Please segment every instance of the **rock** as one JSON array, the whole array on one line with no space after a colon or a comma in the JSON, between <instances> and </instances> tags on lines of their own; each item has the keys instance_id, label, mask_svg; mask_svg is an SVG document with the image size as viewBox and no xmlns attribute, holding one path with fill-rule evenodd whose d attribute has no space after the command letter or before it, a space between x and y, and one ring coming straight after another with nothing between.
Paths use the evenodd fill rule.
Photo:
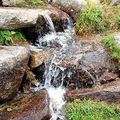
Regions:
<instances>
[{"instance_id":1,"label":"rock","mask_svg":"<svg viewBox=\"0 0 120 120\"><path fill-rule=\"evenodd\" d=\"M52 0L50 3L54 6L64 11L70 15L75 21L76 17L76 13L79 11L81 11L86 8L87 4L88 3L84 0L69 0L71 1L67 0Z\"/></svg>"},{"instance_id":2,"label":"rock","mask_svg":"<svg viewBox=\"0 0 120 120\"><path fill-rule=\"evenodd\" d=\"M120 46L120 34L115 34L117 35L114 35L115 40L117 41L117 45Z\"/></svg>"},{"instance_id":3,"label":"rock","mask_svg":"<svg viewBox=\"0 0 120 120\"><path fill-rule=\"evenodd\" d=\"M37 22L39 17L47 15L50 16L50 14L55 14L57 16L61 14L59 12L61 11L53 8L52 9L48 7L49 8L43 9L31 9L23 8L7 7L8 8L1 7L0 10L0 29L16 29L20 28L33 27ZM61 17L62 20L64 16L63 16L63 12L60 12L62 13L60 17ZM64 14L64 15L68 16L65 13ZM42 20L44 23L45 19L44 18L44 21Z\"/></svg>"},{"instance_id":4,"label":"rock","mask_svg":"<svg viewBox=\"0 0 120 120\"><path fill-rule=\"evenodd\" d=\"M51 59L52 58L52 54L54 50L55 49L50 48L52 49L42 50L37 50L39 51L35 50L31 50L31 55L30 64L30 68L33 69L43 64L44 63L45 63Z\"/></svg>"},{"instance_id":5,"label":"rock","mask_svg":"<svg viewBox=\"0 0 120 120\"><path fill-rule=\"evenodd\" d=\"M49 111L49 98L47 92L45 90L41 90L41 91L25 94L21 94L18 96L13 100L7 103L0 106L0 120L44 120L42 119L46 120L49 120L50 116Z\"/></svg>"},{"instance_id":6,"label":"rock","mask_svg":"<svg viewBox=\"0 0 120 120\"><path fill-rule=\"evenodd\" d=\"M110 6L111 5L119 5L120 4L120 0L111 0Z\"/></svg>"},{"instance_id":7,"label":"rock","mask_svg":"<svg viewBox=\"0 0 120 120\"><path fill-rule=\"evenodd\" d=\"M118 76L118 74L110 72L105 72L99 79L101 84L103 84L114 81L114 79L115 81Z\"/></svg>"},{"instance_id":8,"label":"rock","mask_svg":"<svg viewBox=\"0 0 120 120\"><path fill-rule=\"evenodd\" d=\"M33 87L38 87L40 84L38 80L36 80L36 75L28 68L26 71L21 85L20 90L25 93L29 93L32 86Z\"/></svg>"},{"instance_id":9,"label":"rock","mask_svg":"<svg viewBox=\"0 0 120 120\"><path fill-rule=\"evenodd\" d=\"M85 8L86 4L86 1L82 0L70 0L72 1L66 0L52 0L52 4L56 4L61 6L65 8L66 9L72 9L76 11L80 11L81 9Z\"/></svg>"},{"instance_id":10,"label":"rock","mask_svg":"<svg viewBox=\"0 0 120 120\"><path fill-rule=\"evenodd\" d=\"M120 104L120 82L119 80L105 85L100 86L96 86L96 88L88 89L77 90L69 91L66 92L65 97L67 101L72 101L76 99L82 99L80 100L86 99L90 99L100 101L104 101L108 103L115 103Z\"/></svg>"},{"instance_id":11,"label":"rock","mask_svg":"<svg viewBox=\"0 0 120 120\"><path fill-rule=\"evenodd\" d=\"M51 33L51 29L50 25L47 20L51 19L54 25L55 29L56 32L60 32L62 31L63 33L65 28L66 30L68 23L68 15L64 12L58 9L54 8L50 6L49 8L48 6L49 11L51 12L49 16L47 13L42 16L39 17L37 21L36 25L31 27L25 28L22 30L24 33L26 38L31 41L35 46L36 44L35 45L36 40L37 40L42 37L49 33ZM46 42L45 43L44 41L43 46L46 46ZM38 44L38 41L37 42Z\"/></svg>"},{"instance_id":12,"label":"rock","mask_svg":"<svg viewBox=\"0 0 120 120\"><path fill-rule=\"evenodd\" d=\"M4 101L10 99L12 99L16 94L17 93L22 81L25 71L27 67L30 54L30 53L29 49L25 47L11 46L0 46L0 72L1 70L0 75L0 101Z\"/></svg>"},{"instance_id":13,"label":"rock","mask_svg":"<svg viewBox=\"0 0 120 120\"><path fill-rule=\"evenodd\" d=\"M64 86L69 88L70 89L82 88L87 87L92 87L95 85L100 83L100 77L107 71L114 71L114 65L112 62L112 58L102 46L92 41L79 41L72 45L67 46L63 48L62 49L60 52L56 52L55 55L54 60L53 58L51 67L55 70L52 75L55 77L51 78L52 82L52 84L56 86L60 86L63 80L63 84ZM56 74L56 76L53 75ZM62 77L63 75L63 78Z\"/></svg>"},{"instance_id":14,"label":"rock","mask_svg":"<svg viewBox=\"0 0 120 120\"><path fill-rule=\"evenodd\" d=\"M2 0L2 5L5 6L12 6L13 7L17 5L17 0Z\"/></svg>"}]
</instances>

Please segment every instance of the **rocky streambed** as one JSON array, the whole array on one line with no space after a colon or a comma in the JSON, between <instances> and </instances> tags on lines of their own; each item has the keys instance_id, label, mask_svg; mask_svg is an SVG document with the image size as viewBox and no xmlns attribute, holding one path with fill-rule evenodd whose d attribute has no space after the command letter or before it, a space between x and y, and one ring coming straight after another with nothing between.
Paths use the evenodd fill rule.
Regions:
<instances>
[{"instance_id":1,"label":"rocky streambed","mask_svg":"<svg viewBox=\"0 0 120 120\"><path fill-rule=\"evenodd\" d=\"M0 22L0 28L8 28L12 29L21 28L25 36L31 43L21 46L0 46L0 120L59 120L66 120L63 110L63 107L67 101L78 99L90 98L94 100L103 101L110 103L120 103L120 94L119 69L116 69L116 64L107 50L103 46L101 43L93 39L93 41L83 40L76 39L73 24L70 18L66 13L54 8L49 7L44 10L37 10L18 8L0 8L0 18L2 18Z\"/></svg>"}]
</instances>

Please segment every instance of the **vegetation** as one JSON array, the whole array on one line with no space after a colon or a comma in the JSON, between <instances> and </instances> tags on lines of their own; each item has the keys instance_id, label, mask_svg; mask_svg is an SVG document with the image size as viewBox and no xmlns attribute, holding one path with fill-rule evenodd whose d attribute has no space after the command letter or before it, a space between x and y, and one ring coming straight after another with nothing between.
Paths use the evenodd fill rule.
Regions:
<instances>
[{"instance_id":1,"label":"vegetation","mask_svg":"<svg viewBox=\"0 0 120 120\"><path fill-rule=\"evenodd\" d=\"M99 33L111 30L116 30L120 29L120 5L116 6L110 6L105 4L103 5L96 4L88 2L88 6L82 13L78 13L77 17L76 26L76 30L77 34L84 35L84 34L95 33ZM109 2L105 0L104 0L103 2Z\"/></svg>"},{"instance_id":2,"label":"vegetation","mask_svg":"<svg viewBox=\"0 0 120 120\"><path fill-rule=\"evenodd\" d=\"M41 0L28 0L30 1L26 0L18 0L17 2L17 6L22 7L28 7L33 8L40 7L44 7L45 5L45 3Z\"/></svg>"},{"instance_id":3,"label":"vegetation","mask_svg":"<svg viewBox=\"0 0 120 120\"><path fill-rule=\"evenodd\" d=\"M21 32L20 31L6 30L0 30L0 44L3 45L8 45L14 42L15 41L19 40L20 41L24 41L25 39L25 38Z\"/></svg>"},{"instance_id":4,"label":"vegetation","mask_svg":"<svg viewBox=\"0 0 120 120\"><path fill-rule=\"evenodd\" d=\"M116 6L110 6L104 5L105 15L109 24L109 30L114 30L112 29L116 30L120 28L120 5Z\"/></svg>"},{"instance_id":5,"label":"vegetation","mask_svg":"<svg viewBox=\"0 0 120 120\"><path fill-rule=\"evenodd\" d=\"M84 33L92 33L96 32L105 31L108 27L108 23L104 14L103 13L103 12L100 6L98 5L97 5L90 7L89 5L88 7L85 11L80 14L79 13L77 19L76 23L76 27L77 33L83 34Z\"/></svg>"},{"instance_id":6,"label":"vegetation","mask_svg":"<svg viewBox=\"0 0 120 120\"><path fill-rule=\"evenodd\" d=\"M117 42L113 36L106 36L104 39L104 43L105 47L107 47L110 51L112 54L113 58L118 59L116 60L120 60L120 45L117 44Z\"/></svg>"},{"instance_id":7,"label":"vegetation","mask_svg":"<svg viewBox=\"0 0 120 120\"><path fill-rule=\"evenodd\" d=\"M66 108L66 112L67 116L69 119L70 120L120 120L120 106L118 105L107 105L106 103L102 102L95 102L91 100L82 100L84 101L78 100L76 100L72 102L67 104Z\"/></svg>"}]
</instances>

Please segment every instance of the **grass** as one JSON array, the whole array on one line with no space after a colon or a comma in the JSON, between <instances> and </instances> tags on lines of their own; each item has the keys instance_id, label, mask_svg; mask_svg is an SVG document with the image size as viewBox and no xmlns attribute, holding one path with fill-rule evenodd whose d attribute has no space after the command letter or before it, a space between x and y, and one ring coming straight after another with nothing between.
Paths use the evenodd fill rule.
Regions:
<instances>
[{"instance_id":1,"label":"grass","mask_svg":"<svg viewBox=\"0 0 120 120\"><path fill-rule=\"evenodd\" d=\"M91 5L91 0L87 0L89 1L87 7L82 13L78 13L77 15L77 19L75 24L76 32L79 35L84 35L93 33L94 34L101 33L115 29L113 30L119 30L120 28L120 5L116 6L112 6L105 4L102 5L93 3ZM111 2L108 0L104 0L104 2Z\"/></svg>"},{"instance_id":2,"label":"grass","mask_svg":"<svg viewBox=\"0 0 120 120\"><path fill-rule=\"evenodd\" d=\"M35 8L39 8L40 7L41 8L46 6L45 2L42 0L19 0L17 1L17 5L18 7L22 7Z\"/></svg>"},{"instance_id":3,"label":"grass","mask_svg":"<svg viewBox=\"0 0 120 120\"><path fill-rule=\"evenodd\" d=\"M90 100L82 100L84 101L78 100L74 100L76 101L70 102L67 104L65 109L66 113L67 116L69 120L120 120L120 106L118 105L109 105L103 102L97 102Z\"/></svg>"},{"instance_id":4,"label":"grass","mask_svg":"<svg viewBox=\"0 0 120 120\"><path fill-rule=\"evenodd\" d=\"M0 30L0 45L9 45L15 42L16 41L25 41L25 37L24 36L20 31L6 30Z\"/></svg>"},{"instance_id":5,"label":"grass","mask_svg":"<svg viewBox=\"0 0 120 120\"><path fill-rule=\"evenodd\" d=\"M111 53L113 57L114 58L118 60L119 62L120 60L120 45L118 45L116 40L115 40L114 36L110 35L106 36L105 35L103 42L105 46Z\"/></svg>"},{"instance_id":6,"label":"grass","mask_svg":"<svg viewBox=\"0 0 120 120\"><path fill-rule=\"evenodd\" d=\"M104 30L108 29L108 23L106 18L104 14L103 15L103 11L101 7L102 6L96 5L94 6L88 6L88 8L84 11L81 13L77 15L76 28L76 32L79 34L93 33L97 33L102 31L106 31Z\"/></svg>"}]
</instances>

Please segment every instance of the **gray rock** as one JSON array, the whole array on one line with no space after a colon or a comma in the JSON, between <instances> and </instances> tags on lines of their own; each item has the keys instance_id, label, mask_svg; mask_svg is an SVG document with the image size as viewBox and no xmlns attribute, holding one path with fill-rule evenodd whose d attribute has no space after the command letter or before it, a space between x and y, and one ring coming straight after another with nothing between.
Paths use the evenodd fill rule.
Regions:
<instances>
[{"instance_id":1,"label":"gray rock","mask_svg":"<svg viewBox=\"0 0 120 120\"><path fill-rule=\"evenodd\" d=\"M26 47L9 46L0 46L0 101L3 101L11 99L15 96L18 91L18 90L20 86L26 69L28 64L29 56L30 56L29 49L25 48Z\"/></svg>"},{"instance_id":2,"label":"gray rock","mask_svg":"<svg viewBox=\"0 0 120 120\"><path fill-rule=\"evenodd\" d=\"M77 11L81 10L82 9L86 6L86 1L84 0L52 0L53 5L54 4L57 4L69 9L69 8L74 10Z\"/></svg>"},{"instance_id":3,"label":"gray rock","mask_svg":"<svg viewBox=\"0 0 120 120\"><path fill-rule=\"evenodd\" d=\"M60 11L60 10L52 8L51 6L51 8L47 8L43 10L41 9L29 9L23 8L7 7L8 8L1 7L0 10L0 29L16 29L21 28L30 27L36 24L39 17L41 16L54 14L56 16L60 17L62 20L65 16L66 15L67 17L66 13ZM60 15L61 13L61 17Z\"/></svg>"},{"instance_id":4,"label":"gray rock","mask_svg":"<svg viewBox=\"0 0 120 120\"><path fill-rule=\"evenodd\" d=\"M17 2L17 0L2 0L2 5L5 6L16 6ZM20 0L20 1L21 1L22 0Z\"/></svg>"},{"instance_id":5,"label":"gray rock","mask_svg":"<svg viewBox=\"0 0 120 120\"><path fill-rule=\"evenodd\" d=\"M3 29L15 29L24 27L28 27L35 24L39 16L39 12L40 14L41 10L39 10L25 9L15 8L0 8L0 28Z\"/></svg>"},{"instance_id":6,"label":"gray rock","mask_svg":"<svg viewBox=\"0 0 120 120\"><path fill-rule=\"evenodd\" d=\"M119 5L120 4L120 0L112 0L110 4L111 5Z\"/></svg>"}]
</instances>

